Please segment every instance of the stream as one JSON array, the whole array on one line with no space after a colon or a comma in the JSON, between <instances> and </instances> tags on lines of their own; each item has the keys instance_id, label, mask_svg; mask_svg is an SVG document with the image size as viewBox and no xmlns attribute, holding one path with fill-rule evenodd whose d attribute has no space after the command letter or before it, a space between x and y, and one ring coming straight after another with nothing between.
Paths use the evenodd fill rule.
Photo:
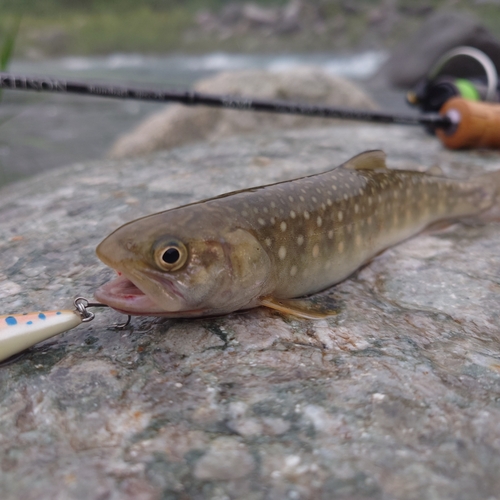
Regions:
<instances>
[{"instance_id":1,"label":"stream","mask_svg":"<svg viewBox=\"0 0 500 500\"><path fill-rule=\"evenodd\" d=\"M0 107L0 185L64 165L103 157L116 138L136 125L147 115L158 110L163 104L64 94L50 94L4 90ZM240 55L216 53L199 56L185 56L175 55L156 57L131 54L117 54L104 57L71 57L37 62L13 61L9 69L12 73L30 76L50 76L112 84L141 86L155 89L189 89L195 81L220 71L249 68L265 68L274 72L305 64L319 65L330 73L355 80L369 92L382 108L391 111L407 111L402 92L372 87L369 80L387 57L380 50L347 55L324 54L284 55Z\"/></svg>"}]
</instances>

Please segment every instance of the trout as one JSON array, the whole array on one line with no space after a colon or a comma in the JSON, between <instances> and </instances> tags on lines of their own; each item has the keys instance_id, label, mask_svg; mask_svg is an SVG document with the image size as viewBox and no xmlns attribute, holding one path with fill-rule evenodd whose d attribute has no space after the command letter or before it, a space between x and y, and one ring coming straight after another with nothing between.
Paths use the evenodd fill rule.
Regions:
<instances>
[{"instance_id":1,"label":"trout","mask_svg":"<svg viewBox=\"0 0 500 500\"><path fill-rule=\"evenodd\" d=\"M123 225L101 242L96 253L104 263L117 271L118 277L100 287L95 294L97 300L125 314L176 317L192 317L216 315L262 306L306 318L324 317L335 312L329 303L316 300L314 294L342 281L383 250L414 235L430 225L439 221L482 215L496 209L500 172L487 174L468 180L457 180L415 171L388 170L385 164L385 154L381 151L368 151L327 172L269 185L239 191L147 216Z\"/></svg>"}]
</instances>

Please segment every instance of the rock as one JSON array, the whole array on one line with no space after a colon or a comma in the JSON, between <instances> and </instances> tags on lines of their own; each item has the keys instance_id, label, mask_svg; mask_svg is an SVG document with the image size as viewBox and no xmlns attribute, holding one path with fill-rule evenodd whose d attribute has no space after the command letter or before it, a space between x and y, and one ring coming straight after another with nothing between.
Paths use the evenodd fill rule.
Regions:
<instances>
[{"instance_id":1,"label":"rock","mask_svg":"<svg viewBox=\"0 0 500 500\"><path fill-rule=\"evenodd\" d=\"M410 5L402 5L398 6L398 10L402 13L406 15L413 16L427 16L433 12L435 7L431 4L419 3L417 6L416 4Z\"/></svg>"},{"instance_id":2,"label":"rock","mask_svg":"<svg viewBox=\"0 0 500 500\"><path fill-rule=\"evenodd\" d=\"M331 126L333 120L291 115L230 110L202 107L189 107L179 104L170 106L146 119L135 129L118 139L111 148L109 156L113 158L121 158L140 155L163 149L168 149L181 144L203 140L214 140L232 135L261 131L283 129L325 126ZM299 102L316 103L335 106L346 106L363 109L376 109L375 104L357 85L340 77L333 76L316 67L303 67L279 72L271 72L263 70L249 70L221 73L201 81L195 87L196 91L208 93L241 95L269 99L281 99Z\"/></svg>"},{"instance_id":3,"label":"rock","mask_svg":"<svg viewBox=\"0 0 500 500\"><path fill-rule=\"evenodd\" d=\"M227 26L235 23L242 20L243 13L243 7L241 4L232 2L228 4L223 7L220 13L219 18L222 24Z\"/></svg>"},{"instance_id":4,"label":"rock","mask_svg":"<svg viewBox=\"0 0 500 500\"><path fill-rule=\"evenodd\" d=\"M218 32L220 36L230 36L251 32L258 36L263 34L267 36L288 34L301 30L304 24L311 27L324 20L317 5L308 5L302 0L290 0L287 4L281 7L266 7L250 2L240 3L232 2L227 4L217 13L202 11L195 15L195 21L199 27L206 31Z\"/></svg>"},{"instance_id":5,"label":"rock","mask_svg":"<svg viewBox=\"0 0 500 500\"><path fill-rule=\"evenodd\" d=\"M194 475L197 479L204 480L225 480L238 479L249 475L255 467L254 459L248 451L246 445L233 438L224 437L214 439L207 453L195 463Z\"/></svg>"},{"instance_id":6,"label":"rock","mask_svg":"<svg viewBox=\"0 0 500 500\"><path fill-rule=\"evenodd\" d=\"M497 68L500 68L500 41L495 37L477 20L471 15L459 11L437 11L427 19L415 35L411 37L397 48L379 71L379 77L385 77L391 85L405 88L414 86L418 81L425 77L439 58L452 48L465 45L480 49L490 57ZM462 59L460 65L464 64ZM450 70L454 69L450 66Z\"/></svg>"},{"instance_id":7,"label":"rock","mask_svg":"<svg viewBox=\"0 0 500 500\"><path fill-rule=\"evenodd\" d=\"M257 25L262 25L264 26L275 25L279 18L278 10L271 8L262 7L253 3L247 3L243 5L242 14L243 19Z\"/></svg>"},{"instance_id":8,"label":"rock","mask_svg":"<svg viewBox=\"0 0 500 500\"><path fill-rule=\"evenodd\" d=\"M302 321L261 308L217 318L178 321L153 318L134 318L130 327L119 331L111 326L123 317L108 310L96 310L96 319L32 349L10 364L0 367L0 486L2 500L60 498L121 500L235 498L258 500L356 498L444 498L484 500L498 498L500 459L500 285L499 224L479 226L455 224L443 232L422 234L386 251L333 290L341 308L338 316L319 321ZM344 124L336 127L291 131L276 131L187 146L139 159L78 164L11 185L0 191L0 254L2 313L59 308L74 295L88 296L114 273L98 262L93 250L101 239L120 224L140 216L232 190L323 171L366 149L384 148L392 168L440 165L446 175L465 177L500 168L499 152L449 152L418 128Z\"/></svg>"}]
</instances>

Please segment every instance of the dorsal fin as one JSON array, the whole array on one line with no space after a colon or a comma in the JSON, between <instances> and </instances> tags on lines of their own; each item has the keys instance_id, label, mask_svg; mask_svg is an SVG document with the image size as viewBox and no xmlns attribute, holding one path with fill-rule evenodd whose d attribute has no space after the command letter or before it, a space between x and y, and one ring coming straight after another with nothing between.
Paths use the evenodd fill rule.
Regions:
<instances>
[{"instance_id":1,"label":"dorsal fin","mask_svg":"<svg viewBox=\"0 0 500 500\"><path fill-rule=\"evenodd\" d=\"M347 169L356 170L375 170L386 169L387 167L385 162L386 158L386 154L381 150L369 150L371 151L366 151L352 158L340 166Z\"/></svg>"}]
</instances>

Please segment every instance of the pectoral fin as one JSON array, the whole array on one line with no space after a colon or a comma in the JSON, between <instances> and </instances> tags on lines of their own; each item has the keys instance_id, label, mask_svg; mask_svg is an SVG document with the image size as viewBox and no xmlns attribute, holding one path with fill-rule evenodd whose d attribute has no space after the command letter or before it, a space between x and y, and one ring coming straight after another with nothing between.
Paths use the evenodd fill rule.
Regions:
<instances>
[{"instance_id":1,"label":"pectoral fin","mask_svg":"<svg viewBox=\"0 0 500 500\"><path fill-rule=\"evenodd\" d=\"M315 295L310 297L293 299L278 299L271 297L266 297L261 300L260 305L276 310L282 313L308 319L319 319L338 314L340 308L338 303L330 296L326 295Z\"/></svg>"}]
</instances>

